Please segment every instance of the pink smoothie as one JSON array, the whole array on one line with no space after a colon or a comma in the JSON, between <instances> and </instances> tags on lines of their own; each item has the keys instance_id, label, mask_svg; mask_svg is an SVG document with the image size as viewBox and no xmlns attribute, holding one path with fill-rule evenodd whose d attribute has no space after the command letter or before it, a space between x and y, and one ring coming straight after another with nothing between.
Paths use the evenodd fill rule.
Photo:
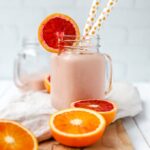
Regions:
<instances>
[{"instance_id":1,"label":"pink smoothie","mask_svg":"<svg viewBox=\"0 0 150 150\"><path fill-rule=\"evenodd\" d=\"M65 108L70 107L70 103L77 100L86 99L102 99L104 98L105 80L105 61L103 56L99 53L83 52L85 53L67 53L69 52L60 55L54 54L52 55L51 74L51 87L52 87L51 91L52 105L57 109L61 109Z\"/></svg>"},{"instance_id":2,"label":"pink smoothie","mask_svg":"<svg viewBox=\"0 0 150 150\"><path fill-rule=\"evenodd\" d=\"M20 89L23 91L29 91L32 90L30 91L44 90L45 89L44 85L44 81L45 75L40 75L38 76L34 74L33 75L27 76L22 76L20 80L21 80L22 84L22 86L20 86Z\"/></svg>"}]
</instances>

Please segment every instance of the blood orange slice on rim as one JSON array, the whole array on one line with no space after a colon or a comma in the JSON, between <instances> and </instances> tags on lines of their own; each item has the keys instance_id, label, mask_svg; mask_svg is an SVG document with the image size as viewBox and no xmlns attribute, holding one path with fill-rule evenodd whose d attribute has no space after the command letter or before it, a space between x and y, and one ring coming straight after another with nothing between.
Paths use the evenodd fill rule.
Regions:
<instances>
[{"instance_id":1,"label":"blood orange slice on rim","mask_svg":"<svg viewBox=\"0 0 150 150\"><path fill-rule=\"evenodd\" d=\"M76 101L71 104L71 107L80 108L84 108L94 110L100 113L105 118L107 126L108 125L114 120L114 119L116 115L117 108L116 104L115 104L112 102L108 100L78 100L80 101Z\"/></svg>"},{"instance_id":2,"label":"blood orange slice on rim","mask_svg":"<svg viewBox=\"0 0 150 150\"><path fill-rule=\"evenodd\" d=\"M50 52L59 53L58 38L61 36L66 35L65 40L69 40L71 38L72 41L78 39L80 35L79 28L75 21L70 17L66 15L58 13L55 13L50 15L43 20L39 27L38 33L38 37L39 41L41 44L46 50Z\"/></svg>"}]
</instances>

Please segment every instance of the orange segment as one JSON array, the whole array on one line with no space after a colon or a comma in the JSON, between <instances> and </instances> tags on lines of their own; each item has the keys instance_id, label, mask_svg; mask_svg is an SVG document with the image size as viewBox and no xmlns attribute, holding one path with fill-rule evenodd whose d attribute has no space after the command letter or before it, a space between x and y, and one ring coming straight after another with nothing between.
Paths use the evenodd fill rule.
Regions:
<instances>
[{"instance_id":1,"label":"orange segment","mask_svg":"<svg viewBox=\"0 0 150 150\"><path fill-rule=\"evenodd\" d=\"M38 148L37 140L36 139L32 134L32 133L25 128L21 125L20 124L13 121L4 120L0 120L0 150L27 150L25 149L32 150L37 150Z\"/></svg>"},{"instance_id":2,"label":"orange segment","mask_svg":"<svg viewBox=\"0 0 150 150\"><path fill-rule=\"evenodd\" d=\"M57 129L61 131L64 131L65 133L78 134L86 133L94 131L98 126L100 124L100 120L94 115L89 113L88 116L88 118L84 117L87 115L87 112L79 111L73 111L69 112L66 112L57 116L56 117L54 121L54 123ZM82 124L82 128L79 128L78 124L79 125ZM66 116L69 116L69 118L66 118ZM92 119L92 123L91 121Z\"/></svg>"},{"instance_id":3,"label":"orange segment","mask_svg":"<svg viewBox=\"0 0 150 150\"><path fill-rule=\"evenodd\" d=\"M59 142L65 145L75 147L81 147L88 146L95 143L97 140L101 138L105 129L105 120L102 115L92 110L85 109L81 108L69 108L71 109L66 109L58 112L52 115L50 119L50 126L52 133L53 137Z\"/></svg>"},{"instance_id":4,"label":"orange segment","mask_svg":"<svg viewBox=\"0 0 150 150\"><path fill-rule=\"evenodd\" d=\"M82 101L78 101L74 103L75 108L76 107L87 108L100 112L104 112L111 111L113 108L113 104L107 101L101 100L80 100Z\"/></svg>"},{"instance_id":5,"label":"orange segment","mask_svg":"<svg viewBox=\"0 0 150 150\"><path fill-rule=\"evenodd\" d=\"M80 37L78 36L80 35L79 28L75 21L70 17L66 15L58 13L55 13L50 15L43 20L39 27L38 33L38 37L39 41L44 48L48 51L50 52L59 53L60 50L58 44L58 37L64 35L68 35L70 36L66 39L64 40L69 40L70 38L72 39L70 40L75 40ZM70 37L71 35L72 37ZM72 44L73 46L73 43ZM72 38L73 37L73 39Z\"/></svg>"},{"instance_id":6,"label":"orange segment","mask_svg":"<svg viewBox=\"0 0 150 150\"><path fill-rule=\"evenodd\" d=\"M51 90L50 83L50 75L46 76L46 78L44 80L44 86L48 93L50 93L50 88Z\"/></svg>"},{"instance_id":7,"label":"orange segment","mask_svg":"<svg viewBox=\"0 0 150 150\"><path fill-rule=\"evenodd\" d=\"M105 118L107 126L108 125L114 120L114 119L116 115L117 110L117 106L112 102L107 100L78 100L80 101L76 101L71 104L71 107L80 108L84 108L94 110L100 113Z\"/></svg>"}]
</instances>

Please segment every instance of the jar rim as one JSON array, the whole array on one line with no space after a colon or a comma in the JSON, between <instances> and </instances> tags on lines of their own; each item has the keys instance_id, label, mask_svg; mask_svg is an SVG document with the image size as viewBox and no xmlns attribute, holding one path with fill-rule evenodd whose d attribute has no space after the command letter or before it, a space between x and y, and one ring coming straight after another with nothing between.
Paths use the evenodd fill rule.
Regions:
<instances>
[{"instance_id":1,"label":"jar rim","mask_svg":"<svg viewBox=\"0 0 150 150\"><path fill-rule=\"evenodd\" d=\"M26 46L31 45L39 46L38 40L35 38L27 37L23 37L22 40L22 46Z\"/></svg>"},{"instance_id":2,"label":"jar rim","mask_svg":"<svg viewBox=\"0 0 150 150\"><path fill-rule=\"evenodd\" d=\"M57 35L58 39L61 38L59 39L63 38L61 39L66 38L74 38L82 40L90 39L95 38L100 38L100 35L99 34L87 36L79 36L73 35L69 35L59 34L61 35Z\"/></svg>"},{"instance_id":3,"label":"jar rim","mask_svg":"<svg viewBox=\"0 0 150 150\"><path fill-rule=\"evenodd\" d=\"M60 49L69 50L79 50L77 51L84 50L93 49L97 49L97 51L99 51L100 45L100 35L96 34L98 35L94 35L87 37L77 37L73 35L63 35L63 36L61 35L59 39L58 37L58 46Z\"/></svg>"}]
</instances>

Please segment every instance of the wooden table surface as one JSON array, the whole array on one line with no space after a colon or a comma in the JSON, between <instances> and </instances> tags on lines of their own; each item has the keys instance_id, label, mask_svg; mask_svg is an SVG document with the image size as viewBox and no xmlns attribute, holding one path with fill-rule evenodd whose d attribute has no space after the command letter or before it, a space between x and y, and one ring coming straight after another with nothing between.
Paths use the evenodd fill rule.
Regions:
<instances>
[{"instance_id":1,"label":"wooden table surface","mask_svg":"<svg viewBox=\"0 0 150 150\"><path fill-rule=\"evenodd\" d=\"M138 88L141 95L141 97L143 101L143 112L137 116L133 118L127 118L123 119L123 125L130 138L135 150L150 150L150 114L150 83L135 83L134 85ZM13 83L12 81L4 80L0 80L0 101L2 101L4 102L11 97L16 95L18 94L16 88ZM56 149L59 149L59 145L55 143ZM112 148L111 150L113 150Z\"/></svg>"}]
</instances>

